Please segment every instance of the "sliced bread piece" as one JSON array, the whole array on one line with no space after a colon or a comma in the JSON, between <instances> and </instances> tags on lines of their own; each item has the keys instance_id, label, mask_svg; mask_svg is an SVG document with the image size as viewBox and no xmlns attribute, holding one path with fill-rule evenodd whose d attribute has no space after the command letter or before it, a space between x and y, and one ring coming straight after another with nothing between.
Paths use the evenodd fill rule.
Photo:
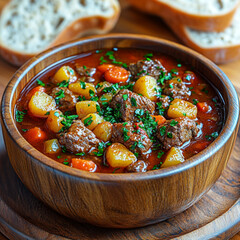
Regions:
<instances>
[{"instance_id":1,"label":"sliced bread piece","mask_svg":"<svg viewBox=\"0 0 240 240\"><path fill-rule=\"evenodd\" d=\"M128 2L140 10L164 18L166 21L174 19L176 24L180 23L184 25L197 30L206 31L222 31L230 25L231 21L240 1L238 0L146 0L128 0Z\"/></svg>"},{"instance_id":2,"label":"sliced bread piece","mask_svg":"<svg viewBox=\"0 0 240 240\"><path fill-rule=\"evenodd\" d=\"M0 20L0 54L8 61L15 65L21 65L31 57L48 48L76 38L88 34L101 34L110 31L115 25L118 19L120 11L118 0L39 0L13 0L3 8Z\"/></svg>"},{"instance_id":3,"label":"sliced bread piece","mask_svg":"<svg viewBox=\"0 0 240 240\"><path fill-rule=\"evenodd\" d=\"M176 25L175 21L165 21L170 27L184 43L193 49L199 52L218 64L226 63L240 58L240 29L239 25L240 21L240 7L236 12L234 16L233 20L230 26L221 32L209 32L197 31L187 27L181 24Z\"/></svg>"}]
</instances>

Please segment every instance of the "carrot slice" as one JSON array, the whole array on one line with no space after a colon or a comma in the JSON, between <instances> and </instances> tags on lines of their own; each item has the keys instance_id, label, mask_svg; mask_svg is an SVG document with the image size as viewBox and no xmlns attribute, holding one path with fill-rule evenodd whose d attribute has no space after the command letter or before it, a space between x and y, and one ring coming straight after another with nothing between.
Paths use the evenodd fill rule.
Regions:
<instances>
[{"instance_id":1,"label":"carrot slice","mask_svg":"<svg viewBox=\"0 0 240 240\"><path fill-rule=\"evenodd\" d=\"M210 110L210 106L205 102L198 102L197 105L198 110L199 110L205 113L209 111Z\"/></svg>"},{"instance_id":2,"label":"carrot slice","mask_svg":"<svg viewBox=\"0 0 240 240\"><path fill-rule=\"evenodd\" d=\"M151 115L153 119L157 122L158 125L161 125L166 122L166 120L163 116L159 115Z\"/></svg>"},{"instance_id":3,"label":"carrot slice","mask_svg":"<svg viewBox=\"0 0 240 240\"><path fill-rule=\"evenodd\" d=\"M99 65L97 68L100 72L104 73L109 70L109 69L114 67L114 65L110 64L101 64L103 65Z\"/></svg>"},{"instance_id":4,"label":"carrot slice","mask_svg":"<svg viewBox=\"0 0 240 240\"><path fill-rule=\"evenodd\" d=\"M38 127L35 127L27 131L24 135L25 139L30 143L33 145L34 145L43 141L47 139L47 134L42 130Z\"/></svg>"},{"instance_id":5,"label":"carrot slice","mask_svg":"<svg viewBox=\"0 0 240 240\"><path fill-rule=\"evenodd\" d=\"M37 92L46 92L46 89L44 87L40 86L34 88L28 93L28 97L29 99Z\"/></svg>"},{"instance_id":6,"label":"carrot slice","mask_svg":"<svg viewBox=\"0 0 240 240\"><path fill-rule=\"evenodd\" d=\"M125 69L121 67L115 66L112 68L111 68L105 72L105 77L106 81L111 82L109 83L113 83L126 82L128 80L129 76L129 72Z\"/></svg>"},{"instance_id":7,"label":"carrot slice","mask_svg":"<svg viewBox=\"0 0 240 240\"><path fill-rule=\"evenodd\" d=\"M72 167L75 168L82 170L91 172L95 172L97 168L97 166L93 161L80 159L76 158L72 158Z\"/></svg>"}]
</instances>

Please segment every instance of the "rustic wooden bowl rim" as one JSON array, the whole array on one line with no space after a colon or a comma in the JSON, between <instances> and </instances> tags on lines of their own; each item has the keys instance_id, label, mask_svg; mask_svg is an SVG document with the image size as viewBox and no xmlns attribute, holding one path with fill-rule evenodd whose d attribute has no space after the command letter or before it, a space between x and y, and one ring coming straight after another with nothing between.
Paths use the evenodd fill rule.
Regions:
<instances>
[{"instance_id":1,"label":"rustic wooden bowl rim","mask_svg":"<svg viewBox=\"0 0 240 240\"><path fill-rule=\"evenodd\" d=\"M59 171L72 177L76 177L96 181L112 182L125 181L136 181L167 177L179 173L195 166L206 160L220 149L228 140L234 131L238 123L239 117L239 100L235 89L228 77L212 62L200 54L184 46L170 41L144 35L130 34L124 34L109 34L84 38L60 45L49 49L32 58L16 72L8 84L3 95L1 107L1 114L3 122L9 135L15 143L23 149L27 155L31 155L35 161L54 171ZM11 110L12 108L11 101L17 87L24 75L40 62L52 55L67 48L78 45L82 45L89 42L100 41L106 41L110 39L117 39L122 40L126 39L131 40L144 40L161 44L166 46L170 46L178 51L187 52L188 55L194 56L202 63L210 68L221 79L228 94L228 106L226 106L229 110L224 126L217 139L204 150L189 159L183 163L172 167L141 173L124 173L120 174L98 173L90 173L69 167L55 161L41 153L29 144L22 136L16 127L14 117Z\"/></svg>"}]
</instances>

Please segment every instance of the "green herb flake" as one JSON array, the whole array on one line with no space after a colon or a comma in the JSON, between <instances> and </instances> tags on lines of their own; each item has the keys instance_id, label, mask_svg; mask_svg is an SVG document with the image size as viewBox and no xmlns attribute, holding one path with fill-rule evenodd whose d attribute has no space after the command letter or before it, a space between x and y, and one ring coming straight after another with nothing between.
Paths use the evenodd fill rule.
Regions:
<instances>
[{"instance_id":1,"label":"green herb flake","mask_svg":"<svg viewBox=\"0 0 240 240\"><path fill-rule=\"evenodd\" d=\"M18 109L16 112L16 120L19 124L20 123L24 120L24 116L27 114L27 110L19 111Z\"/></svg>"},{"instance_id":2,"label":"green herb flake","mask_svg":"<svg viewBox=\"0 0 240 240\"><path fill-rule=\"evenodd\" d=\"M65 81L61 81L63 82L56 84L60 87L66 87L66 89L69 85L69 81L70 83L69 79L68 81L64 80Z\"/></svg>"},{"instance_id":3,"label":"green herb flake","mask_svg":"<svg viewBox=\"0 0 240 240\"><path fill-rule=\"evenodd\" d=\"M122 96L124 101L126 101L128 98L128 94L123 94Z\"/></svg>"},{"instance_id":4,"label":"green herb flake","mask_svg":"<svg viewBox=\"0 0 240 240\"><path fill-rule=\"evenodd\" d=\"M132 106L137 107L137 102L135 98L131 97L131 102Z\"/></svg>"},{"instance_id":5,"label":"green herb flake","mask_svg":"<svg viewBox=\"0 0 240 240\"><path fill-rule=\"evenodd\" d=\"M171 132L168 132L167 135L168 138L172 139L173 136Z\"/></svg>"},{"instance_id":6,"label":"green herb flake","mask_svg":"<svg viewBox=\"0 0 240 240\"><path fill-rule=\"evenodd\" d=\"M193 99L193 104L196 105L197 105L197 104L199 101L195 99Z\"/></svg>"},{"instance_id":7,"label":"green herb flake","mask_svg":"<svg viewBox=\"0 0 240 240\"><path fill-rule=\"evenodd\" d=\"M184 114L182 115L186 117L186 113L182 113Z\"/></svg>"},{"instance_id":8,"label":"green herb flake","mask_svg":"<svg viewBox=\"0 0 240 240\"><path fill-rule=\"evenodd\" d=\"M160 129L160 135L163 136L165 135L166 131L166 126L162 126Z\"/></svg>"},{"instance_id":9,"label":"green herb flake","mask_svg":"<svg viewBox=\"0 0 240 240\"><path fill-rule=\"evenodd\" d=\"M123 133L123 137L124 141L128 141L130 139L130 135L129 137L128 134L129 130L127 128L123 127L122 129Z\"/></svg>"},{"instance_id":10,"label":"green herb flake","mask_svg":"<svg viewBox=\"0 0 240 240\"><path fill-rule=\"evenodd\" d=\"M178 123L178 121L173 120L170 122L170 126L174 126L173 127L177 125Z\"/></svg>"},{"instance_id":11,"label":"green herb flake","mask_svg":"<svg viewBox=\"0 0 240 240\"><path fill-rule=\"evenodd\" d=\"M85 156L85 153L83 152L79 153L74 154L77 156Z\"/></svg>"},{"instance_id":12,"label":"green herb flake","mask_svg":"<svg viewBox=\"0 0 240 240\"><path fill-rule=\"evenodd\" d=\"M62 158L62 156L60 155L58 155L57 158L58 159Z\"/></svg>"},{"instance_id":13,"label":"green herb flake","mask_svg":"<svg viewBox=\"0 0 240 240\"><path fill-rule=\"evenodd\" d=\"M92 98L95 94L95 93L91 88L89 91L89 94Z\"/></svg>"},{"instance_id":14,"label":"green herb flake","mask_svg":"<svg viewBox=\"0 0 240 240\"><path fill-rule=\"evenodd\" d=\"M82 81L81 80L80 85L82 89L86 89L86 83Z\"/></svg>"},{"instance_id":15,"label":"green herb flake","mask_svg":"<svg viewBox=\"0 0 240 240\"><path fill-rule=\"evenodd\" d=\"M178 65L177 63L177 67L182 67L182 64L179 63Z\"/></svg>"},{"instance_id":16,"label":"green herb flake","mask_svg":"<svg viewBox=\"0 0 240 240\"><path fill-rule=\"evenodd\" d=\"M22 129L23 132L27 132L29 130L27 129Z\"/></svg>"},{"instance_id":17,"label":"green herb flake","mask_svg":"<svg viewBox=\"0 0 240 240\"><path fill-rule=\"evenodd\" d=\"M161 151L159 152L158 153L157 158L161 158L164 154L164 153L165 152Z\"/></svg>"},{"instance_id":18,"label":"green herb flake","mask_svg":"<svg viewBox=\"0 0 240 240\"><path fill-rule=\"evenodd\" d=\"M45 87L45 83L44 83L39 79L37 79L37 84L43 87Z\"/></svg>"},{"instance_id":19,"label":"green herb flake","mask_svg":"<svg viewBox=\"0 0 240 240\"><path fill-rule=\"evenodd\" d=\"M89 118L84 119L84 124L86 127L90 125L91 125L92 121L93 123L92 116L87 117Z\"/></svg>"}]
</instances>

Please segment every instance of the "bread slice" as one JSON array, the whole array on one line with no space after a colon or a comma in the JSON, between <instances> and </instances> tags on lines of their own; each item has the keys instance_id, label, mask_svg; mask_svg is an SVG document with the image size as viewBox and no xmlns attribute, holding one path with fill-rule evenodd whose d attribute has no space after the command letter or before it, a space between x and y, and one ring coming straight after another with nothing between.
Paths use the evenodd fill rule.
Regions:
<instances>
[{"instance_id":1,"label":"bread slice","mask_svg":"<svg viewBox=\"0 0 240 240\"><path fill-rule=\"evenodd\" d=\"M146 0L128 0L128 2L140 10L164 18L166 21L174 19L176 24L181 24L187 26L196 30L205 31L222 31L230 25L231 21L240 1L238 0Z\"/></svg>"},{"instance_id":2,"label":"bread slice","mask_svg":"<svg viewBox=\"0 0 240 240\"><path fill-rule=\"evenodd\" d=\"M21 65L31 57L48 48L76 38L88 34L101 34L110 31L115 25L118 19L120 12L119 2L116 0L34 0L13 0L3 8L0 20L0 55L14 65Z\"/></svg>"},{"instance_id":3,"label":"bread slice","mask_svg":"<svg viewBox=\"0 0 240 240\"><path fill-rule=\"evenodd\" d=\"M240 7L236 12L234 16L233 20L230 26L221 32L209 32L197 31L182 25L183 24L176 25L175 21L166 21L166 22L174 32L178 35L179 39L183 41L184 43L193 49L201 53L213 61L218 64L226 63L238 59L240 56L240 29L239 25L240 21Z\"/></svg>"}]
</instances>

